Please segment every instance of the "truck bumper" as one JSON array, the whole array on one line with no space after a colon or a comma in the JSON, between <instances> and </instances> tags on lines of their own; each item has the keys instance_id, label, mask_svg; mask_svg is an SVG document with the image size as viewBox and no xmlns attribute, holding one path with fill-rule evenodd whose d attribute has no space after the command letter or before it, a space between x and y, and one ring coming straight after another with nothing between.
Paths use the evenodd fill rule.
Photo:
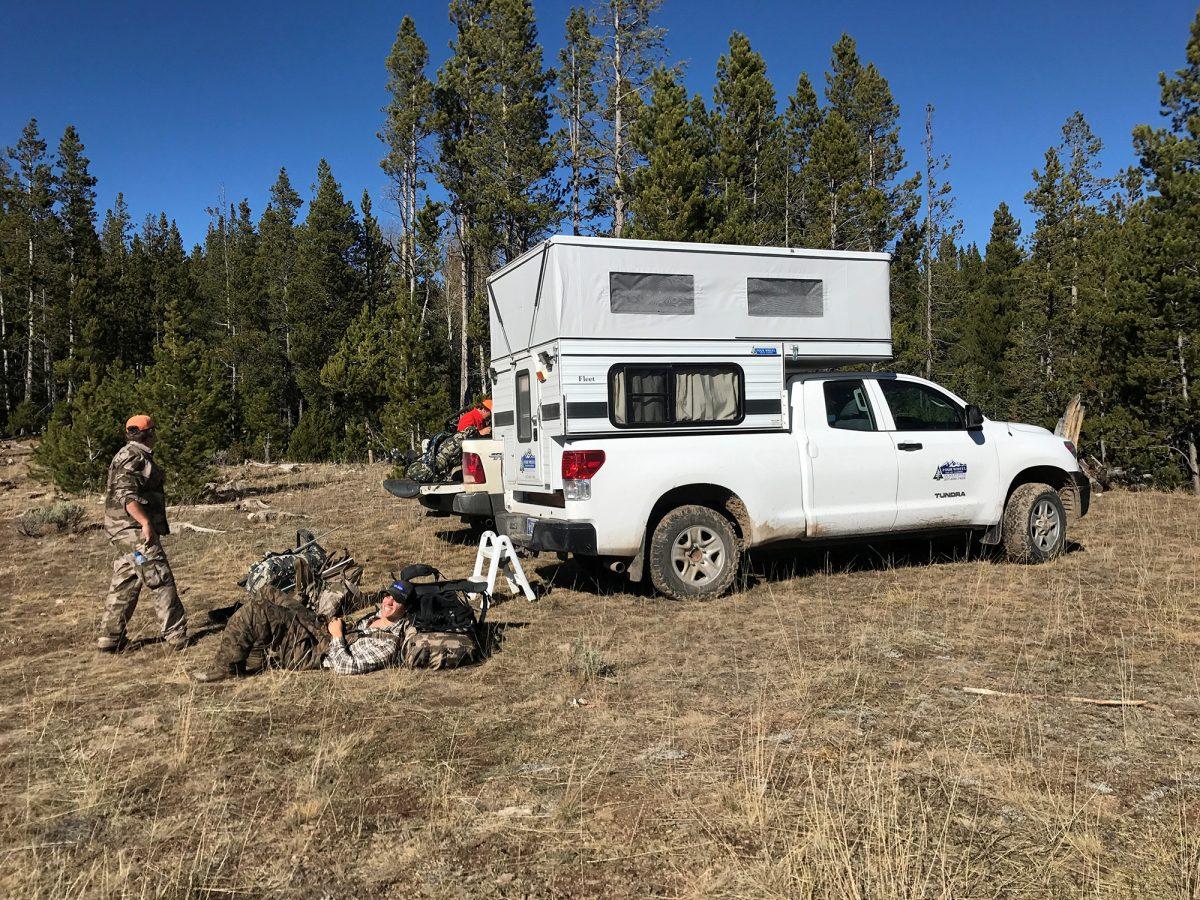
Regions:
<instances>
[{"instance_id":1,"label":"truck bumper","mask_svg":"<svg viewBox=\"0 0 1200 900\"><path fill-rule=\"evenodd\" d=\"M1089 477L1081 471L1069 473L1076 496L1076 516L1081 517L1087 514L1090 506L1091 485Z\"/></svg>"},{"instance_id":2,"label":"truck bumper","mask_svg":"<svg viewBox=\"0 0 1200 900\"><path fill-rule=\"evenodd\" d=\"M520 514L501 513L496 515L498 529L509 537L514 543L535 551L565 552L588 556L597 556L597 537L595 527L589 523L543 520Z\"/></svg>"},{"instance_id":3,"label":"truck bumper","mask_svg":"<svg viewBox=\"0 0 1200 900\"><path fill-rule=\"evenodd\" d=\"M495 504L492 494L485 491L466 492L454 495L451 508L453 513L463 516L470 517L492 518L494 514ZM500 498L502 506L502 495L498 495Z\"/></svg>"}]
</instances>

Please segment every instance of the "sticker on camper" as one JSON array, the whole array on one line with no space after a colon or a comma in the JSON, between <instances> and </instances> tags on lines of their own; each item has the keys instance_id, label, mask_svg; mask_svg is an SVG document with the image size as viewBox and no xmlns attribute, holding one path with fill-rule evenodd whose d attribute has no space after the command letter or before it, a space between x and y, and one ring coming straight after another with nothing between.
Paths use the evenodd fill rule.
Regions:
<instances>
[{"instance_id":1,"label":"sticker on camper","mask_svg":"<svg viewBox=\"0 0 1200 900\"><path fill-rule=\"evenodd\" d=\"M531 451L527 451L521 458L521 471L536 469L536 457Z\"/></svg>"},{"instance_id":2,"label":"sticker on camper","mask_svg":"<svg viewBox=\"0 0 1200 900\"><path fill-rule=\"evenodd\" d=\"M932 480L959 480L966 477L968 470L967 464L950 460L938 466Z\"/></svg>"},{"instance_id":3,"label":"sticker on camper","mask_svg":"<svg viewBox=\"0 0 1200 900\"><path fill-rule=\"evenodd\" d=\"M778 348L773 346L766 347L758 346L754 346L752 349L752 354L758 356L774 356L778 355Z\"/></svg>"}]
</instances>

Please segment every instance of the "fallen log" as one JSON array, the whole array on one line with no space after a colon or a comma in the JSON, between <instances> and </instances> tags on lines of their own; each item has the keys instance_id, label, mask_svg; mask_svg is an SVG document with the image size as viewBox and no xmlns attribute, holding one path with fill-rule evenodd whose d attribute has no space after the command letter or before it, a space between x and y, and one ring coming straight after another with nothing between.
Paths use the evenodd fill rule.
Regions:
<instances>
[{"instance_id":1,"label":"fallen log","mask_svg":"<svg viewBox=\"0 0 1200 900\"><path fill-rule=\"evenodd\" d=\"M282 472L288 474L292 474L300 471L300 465L296 463L267 463L251 460L247 460L245 464L252 467L263 469L277 469Z\"/></svg>"},{"instance_id":2,"label":"fallen log","mask_svg":"<svg viewBox=\"0 0 1200 900\"><path fill-rule=\"evenodd\" d=\"M1102 706L1135 707L1151 706L1149 701L1141 700L1114 698L1091 698L1078 696L1037 694L1021 692L1008 692L985 688L963 687L960 692L973 695L992 697L1004 697L1043 700L1055 700L1064 702Z\"/></svg>"},{"instance_id":3,"label":"fallen log","mask_svg":"<svg viewBox=\"0 0 1200 900\"><path fill-rule=\"evenodd\" d=\"M187 531L205 534L223 534L227 533L223 530L200 526L190 522L179 522L174 525L175 530L180 531Z\"/></svg>"}]
</instances>

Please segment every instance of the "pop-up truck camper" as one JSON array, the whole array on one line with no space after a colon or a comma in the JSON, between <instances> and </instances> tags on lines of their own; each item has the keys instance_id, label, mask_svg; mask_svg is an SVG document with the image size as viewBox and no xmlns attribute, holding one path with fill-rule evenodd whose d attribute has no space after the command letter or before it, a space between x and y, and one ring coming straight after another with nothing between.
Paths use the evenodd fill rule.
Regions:
<instances>
[{"instance_id":1,"label":"pop-up truck camper","mask_svg":"<svg viewBox=\"0 0 1200 900\"><path fill-rule=\"evenodd\" d=\"M1065 546L1068 517L1086 513L1090 491L1070 445L1039 427L986 420L978 408L923 378L867 370L892 358L888 254L555 236L497 271L488 280L495 437L503 444L504 513L497 517L500 529L529 550L592 557L638 581L647 573L658 591L673 598L709 597L730 588L747 547L968 529L1022 561L1048 561Z\"/></svg>"}]
</instances>

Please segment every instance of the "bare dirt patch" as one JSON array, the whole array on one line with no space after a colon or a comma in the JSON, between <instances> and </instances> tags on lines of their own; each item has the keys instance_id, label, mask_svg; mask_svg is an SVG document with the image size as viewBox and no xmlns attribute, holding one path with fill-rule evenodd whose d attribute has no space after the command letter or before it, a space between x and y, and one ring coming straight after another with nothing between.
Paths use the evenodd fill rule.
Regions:
<instances>
[{"instance_id":1,"label":"bare dirt patch","mask_svg":"<svg viewBox=\"0 0 1200 900\"><path fill-rule=\"evenodd\" d=\"M549 590L537 604L514 600L494 608L501 648L486 664L452 673L389 672L355 679L281 671L216 687L194 687L185 676L216 648L212 633L178 656L152 642L157 627L148 602L131 623L137 649L116 657L95 654L92 636L112 562L103 534L93 529L27 538L14 525L21 512L54 502L53 491L26 479L26 455L8 452L0 495L0 648L0 896L112 896L698 896L777 897L1194 896L1200 872L1199 506L1194 498L1151 493L1103 495L1073 533L1079 549L1048 566L1028 567L969 558L954 542L756 556L749 579L734 596L709 604L670 603L545 557L530 566ZM254 524L234 504L174 510L174 517L225 533L182 533L166 544L193 624L237 597L236 580L260 553L286 544L298 524L316 531L343 525L325 544L351 547L373 585L406 563L425 562L465 575L475 552L456 520L429 520L382 490L383 467L303 466L298 473L246 468L222 474L252 486L277 509L307 516ZM1145 707L1095 707L1056 701L1062 695L1149 700ZM981 697L962 693L964 685L1038 697ZM100 517L100 497L87 497L85 524Z\"/></svg>"}]
</instances>

